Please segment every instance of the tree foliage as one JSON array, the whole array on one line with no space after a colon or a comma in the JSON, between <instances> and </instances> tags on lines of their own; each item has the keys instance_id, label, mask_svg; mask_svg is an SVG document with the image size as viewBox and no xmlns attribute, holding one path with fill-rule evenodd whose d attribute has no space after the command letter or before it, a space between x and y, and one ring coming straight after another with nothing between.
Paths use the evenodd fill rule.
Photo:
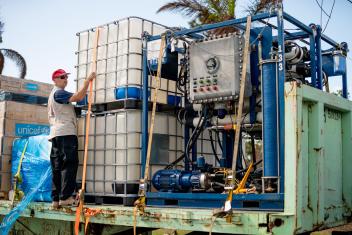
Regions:
<instances>
[{"instance_id":1,"label":"tree foliage","mask_svg":"<svg viewBox=\"0 0 352 235\"><path fill-rule=\"evenodd\" d=\"M192 19L189 22L190 27L195 27L200 25L220 22L236 18L235 14L236 0L175 0L170 2L169 2L162 6L157 10L157 13L168 11L179 13ZM255 14L261 12L266 11L276 4L277 2L281 2L283 0L252 0L252 1L247 8L247 12L251 14ZM234 27L227 27L226 28L222 28L212 31L212 33L217 34L229 33L237 31Z\"/></svg>"},{"instance_id":2,"label":"tree foliage","mask_svg":"<svg viewBox=\"0 0 352 235\"><path fill-rule=\"evenodd\" d=\"M2 74L5 64L5 58L10 59L15 62L20 72L19 76L20 78L24 78L26 75L27 68L25 60L17 51L10 49L0 49L0 74Z\"/></svg>"},{"instance_id":3,"label":"tree foliage","mask_svg":"<svg viewBox=\"0 0 352 235\"><path fill-rule=\"evenodd\" d=\"M235 18L235 0L176 0L165 4L158 9L157 13L169 11L180 13L185 16L191 18L189 22L190 27L195 27L200 25L213 23L220 22L234 18ZM213 34L221 34L227 32L235 32L236 29L232 27L228 27L222 29L214 30Z\"/></svg>"},{"instance_id":4,"label":"tree foliage","mask_svg":"<svg viewBox=\"0 0 352 235\"><path fill-rule=\"evenodd\" d=\"M20 78L24 78L26 75L27 71L27 67L26 62L22 55L20 55L17 51L10 49L1 48L0 51L0 76L3 72L3 70L5 66L6 59L10 59L10 60L14 61L18 68L20 73L19 76ZM4 23L0 21L0 43L2 43L2 36L4 27Z\"/></svg>"},{"instance_id":5,"label":"tree foliage","mask_svg":"<svg viewBox=\"0 0 352 235\"><path fill-rule=\"evenodd\" d=\"M276 6L275 5L282 2L282 0L251 0L246 10L249 14L254 15L259 13L268 11L272 8Z\"/></svg>"}]
</instances>

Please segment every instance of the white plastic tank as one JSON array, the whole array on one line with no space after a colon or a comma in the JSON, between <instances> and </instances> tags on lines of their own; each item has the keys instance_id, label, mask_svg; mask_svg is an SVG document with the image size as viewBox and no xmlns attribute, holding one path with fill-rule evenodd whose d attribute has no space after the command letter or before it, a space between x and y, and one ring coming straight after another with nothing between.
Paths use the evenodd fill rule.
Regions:
<instances>
[{"instance_id":1,"label":"white plastic tank","mask_svg":"<svg viewBox=\"0 0 352 235\"><path fill-rule=\"evenodd\" d=\"M94 94L93 103L103 103L116 101L115 88L136 87L141 89L142 81L142 33L145 31L152 35L158 35L165 31L167 27L148 20L137 17L129 17L102 26L98 44L97 57L97 77L94 82L93 86ZM92 53L94 45L95 33L94 28L77 33L78 37L77 66L77 89L81 88L84 80L91 71ZM158 96L158 103L167 103L167 95L176 96L176 83L162 78L161 85L161 89ZM148 58L157 58L159 53L160 45L160 41L149 42L148 49ZM131 98L127 93L125 98Z\"/></svg>"},{"instance_id":2,"label":"white plastic tank","mask_svg":"<svg viewBox=\"0 0 352 235\"><path fill-rule=\"evenodd\" d=\"M138 184L140 178L141 156L141 127L141 110L128 110L124 109L108 113L97 114L91 117L87 167L86 186L87 195L98 195L123 196L127 192L119 193L115 190L114 185L133 184ZM155 119L152 154L149 180L157 170L162 169L182 154L183 148L183 128L173 115L162 113L157 113ZM85 117L80 117L78 121L79 154L80 164L77 176L78 181L81 181L84 149L85 129Z\"/></svg>"}]
</instances>

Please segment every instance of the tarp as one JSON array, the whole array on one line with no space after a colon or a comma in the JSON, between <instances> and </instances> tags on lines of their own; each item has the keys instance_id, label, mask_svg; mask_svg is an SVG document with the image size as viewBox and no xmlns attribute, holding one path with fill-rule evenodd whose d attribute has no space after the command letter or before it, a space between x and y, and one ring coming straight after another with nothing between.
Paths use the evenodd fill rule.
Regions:
<instances>
[{"instance_id":1,"label":"tarp","mask_svg":"<svg viewBox=\"0 0 352 235\"><path fill-rule=\"evenodd\" d=\"M25 195L29 194L31 192L38 186L41 176L45 173L47 169L51 169L50 158L51 144L48 140L48 136L44 135L38 135L40 136L35 136L24 138L15 139L13 144L12 153L12 178L16 173L18 169L20 158L26 143L28 140L28 143L22 163L20 172L23 182L17 186L18 188L23 191ZM45 181L34 196L33 201L42 201L51 202L51 177Z\"/></svg>"}]
</instances>

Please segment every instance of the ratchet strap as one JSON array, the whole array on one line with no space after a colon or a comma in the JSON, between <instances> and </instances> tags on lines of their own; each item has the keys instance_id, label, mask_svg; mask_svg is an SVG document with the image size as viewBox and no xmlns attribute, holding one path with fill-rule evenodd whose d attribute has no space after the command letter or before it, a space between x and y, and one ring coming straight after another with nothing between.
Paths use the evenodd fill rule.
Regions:
<instances>
[{"instance_id":1,"label":"ratchet strap","mask_svg":"<svg viewBox=\"0 0 352 235\"><path fill-rule=\"evenodd\" d=\"M245 37L244 57L243 58L242 72L240 84L239 102L235 128L235 136L233 153L232 170L231 188L228 192L228 195L224 207L224 211L230 213L232 208L232 199L234 186L236 179L237 155L238 157L239 144L241 129L242 121L243 103L244 101L245 83L247 71L247 65L249 56L250 38L251 18L250 14L247 18ZM231 215L228 219L231 220Z\"/></svg>"},{"instance_id":2,"label":"ratchet strap","mask_svg":"<svg viewBox=\"0 0 352 235\"><path fill-rule=\"evenodd\" d=\"M136 200L134 204L135 206L133 216L134 214L134 234L136 235L136 221L138 212L142 214L144 213L145 205L145 193L147 180L148 180L151 151L153 136L155 118L157 98L158 91L160 88L160 81L161 73L162 59L166 42L166 38L164 34L163 34L161 38L160 50L159 52L157 72L155 89L154 92L152 103L152 109L150 126L149 133L147 150L147 154L145 166L144 178L140 179L140 184L138 196L139 194L140 198ZM145 86L149 84L143 84ZM142 102L146 102L148 101L144 101Z\"/></svg>"},{"instance_id":3,"label":"ratchet strap","mask_svg":"<svg viewBox=\"0 0 352 235\"><path fill-rule=\"evenodd\" d=\"M75 235L79 235L79 230L80 218L83 211L84 199L85 184L86 176L86 169L88 153L89 136L90 122L91 113L92 93L92 81L90 81L89 84L88 105L88 110L86 116L85 140L84 152L83 171L82 180L82 184L81 188L79 192L79 204L76 211L75 228L74 227L75 233ZM97 28L95 34L95 39L92 57L92 72L96 72L97 68L97 50L100 31L100 28Z\"/></svg>"}]
</instances>

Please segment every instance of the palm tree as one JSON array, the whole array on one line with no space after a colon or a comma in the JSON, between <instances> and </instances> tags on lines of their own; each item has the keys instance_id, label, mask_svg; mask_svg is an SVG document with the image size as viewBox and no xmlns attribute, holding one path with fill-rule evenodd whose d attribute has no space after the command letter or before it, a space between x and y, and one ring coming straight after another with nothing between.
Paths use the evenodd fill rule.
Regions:
<instances>
[{"instance_id":1,"label":"palm tree","mask_svg":"<svg viewBox=\"0 0 352 235\"><path fill-rule=\"evenodd\" d=\"M189 23L190 27L195 27L200 25L213 23L220 22L234 18L235 18L235 0L175 0L164 5L160 7L157 11L157 13L168 11L180 12L183 15L192 19ZM228 33L238 31L232 27L225 27L227 28L221 28L210 32L216 34Z\"/></svg>"},{"instance_id":2,"label":"palm tree","mask_svg":"<svg viewBox=\"0 0 352 235\"><path fill-rule=\"evenodd\" d=\"M195 27L200 25L220 22L231 19L236 18L235 15L236 0L174 0L174 1L167 3L159 8L156 13L167 11L171 11L178 12L187 17L191 17L191 21L189 23L190 27ZM255 14L267 10L276 3L283 0L253 0L248 7L247 10L250 14ZM213 31L211 33L219 35L220 34L234 32L238 30L230 26L225 28L221 28Z\"/></svg>"},{"instance_id":3,"label":"palm tree","mask_svg":"<svg viewBox=\"0 0 352 235\"><path fill-rule=\"evenodd\" d=\"M27 69L26 63L24 58L17 52L15 50L9 49L0 48L0 76L2 73L4 68L5 62L5 57L14 61L18 67L20 72L20 78L24 79L25 75L26 75ZM0 43L2 43L2 36L4 25L5 24L0 21Z\"/></svg>"},{"instance_id":4,"label":"palm tree","mask_svg":"<svg viewBox=\"0 0 352 235\"><path fill-rule=\"evenodd\" d=\"M248 6L247 8L247 12L252 15L254 15L261 12L268 11L276 5L276 4L281 3L282 3L282 0L252 0Z\"/></svg>"}]
</instances>

